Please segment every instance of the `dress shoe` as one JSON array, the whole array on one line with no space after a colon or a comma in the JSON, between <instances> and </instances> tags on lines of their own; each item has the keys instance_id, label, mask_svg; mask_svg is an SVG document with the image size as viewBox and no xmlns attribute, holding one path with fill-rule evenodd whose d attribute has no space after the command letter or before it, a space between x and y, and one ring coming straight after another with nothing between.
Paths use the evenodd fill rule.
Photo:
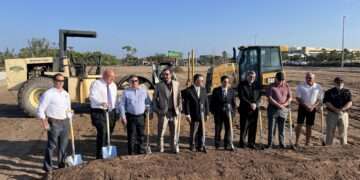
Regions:
<instances>
[{"instance_id":1,"label":"dress shoe","mask_svg":"<svg viewBox=\"0 0 360 180\"><path fill-rule=\"evenodd\" d=\"M254 144L250 144L249 143L248 148L252 149L256 149L256 146Z\"/></svg>"},{"instance_id":2,"label":"dress shoe","mask_svg":"<svg viewBox=\"0 0 360 180\"><path fill-rule=\"evenodd\" d=\"M205 146L204 145L201 149L201 152L206 153L207 153L207 150Z\"/></svg>"}]
</instances>

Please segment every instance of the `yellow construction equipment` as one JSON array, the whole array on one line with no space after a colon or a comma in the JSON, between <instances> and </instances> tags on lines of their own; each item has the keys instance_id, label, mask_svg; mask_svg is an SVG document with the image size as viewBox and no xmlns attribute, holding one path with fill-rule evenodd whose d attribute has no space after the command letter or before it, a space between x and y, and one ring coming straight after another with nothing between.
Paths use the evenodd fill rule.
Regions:
<instances>
[{"instance_id":1,"label":"yellow construction equipment","mask_svg":"<svg viewBox=\"0 0 360 180\"><path fill-rule=\"evenodd\" d=\"M92 31L60 30L59 31L59 52L60 56L57 58L49 57L33 58L5 59L5 65L7 77L7 86L10 91L17 91L18 99L18 105L28 114L32 116L36 115L36 110L38 106L41 94L49 88L53 86L53 81L52 79L55 74L60 73L65 76L65 89L69 92L72 102L83 104L88 100L89 91L91 83L100 77L101 67L101 57L91 57L82 61L77 61L73 58L68 56L67 49L67 37L77 37L96 38L96 32ZM92 72L91 68L87 68L87 61L96 60L96 72Z\"/></svg>"},{"instance_id":2,"label":"yellow construction equipment","mask_svg":"<svg viewBox=\"0 0 360 180\"><path fill-rule=\"evenodd\" d=\"M283 71L282 61L281 56L281 46L242 46L238 48L239 52L237 54L236 48L233 48L233 57L234 63L221 64L217 66L209 68L207 75L206 87L209 94L213 88L221 85L220 78L221 76L226 75L230 76L232 78L233 86L236 87L238 82L242 81L246 79L246 72L251 71L255 71L257 75L256 83L262 90L263 93L269 85L275 81L275 73Z\"/></svg>"}]
</instances>

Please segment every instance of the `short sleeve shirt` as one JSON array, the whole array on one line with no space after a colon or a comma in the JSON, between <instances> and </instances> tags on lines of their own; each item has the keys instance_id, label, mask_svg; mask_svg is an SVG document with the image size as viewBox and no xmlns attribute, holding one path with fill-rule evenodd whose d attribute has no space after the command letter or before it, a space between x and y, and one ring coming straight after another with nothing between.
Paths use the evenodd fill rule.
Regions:
<instances>
[{"instance_id":1,"label":"short sleeve shirt","mask_svg":"<svg viewBox=\"0 0 360 180\"><path fill-rule=\"evenodd\" d=\"M311 86L304 82L303 82L296 87L296 97L302 100L302 102L306 105L310 106L315 104L317 100L321 100L322 98L322 89L320 85L316 83L315 83Z\"/></svg>"},{"instance_id":2,"label":"short sleeve shirt","mask_svg":"<svg viewBox=\"0 0 360 180\"><path fill-rule=\"evenodd\" d=\"M267 92L267 96L270 97L272 97L276 102L280 104L284 104L287 100L287 99L291 97L291 92L288 84L286 83L281 84L283 85L277 85L274 83L268 88Z\"/></svg>"},{"instance_id":3,"label":"short sleeve shirt","mask_svg":"<svg viewBox=\"0 0 360 180\"><path fill-rule=\"evenodd\" d=\"M348 102L352 101L352 96L350 90L344 88L340 90L334 87L334 88L327 90L325 93L323 102L326 103L331 103L334 107L339 108L343 108Z\"/></svg>"}]
</instances>

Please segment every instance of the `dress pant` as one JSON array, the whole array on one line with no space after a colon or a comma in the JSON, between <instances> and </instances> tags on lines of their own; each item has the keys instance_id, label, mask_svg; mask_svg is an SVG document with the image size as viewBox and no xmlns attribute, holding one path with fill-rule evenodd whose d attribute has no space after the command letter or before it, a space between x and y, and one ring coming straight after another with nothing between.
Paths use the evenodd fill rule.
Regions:
<instances>
[{"instance_id":1,"label":"dress pant","mask_svg":"<svg viewBox=\"0 0 360 180\"><path fill-rule=\"evenodd\" d=\"M176 116L169 117L164 115L159 115L158 130L158 146L161 152L163 151L164 147L164 136L166 132L167 127L169 126L171 142L171 146L173 151L174 151L179 148L177 133L178 120Z\"/></svg>"},{"instance_id":2,"label":"dress pant","mask_svg":"<svg viewBox=\"0 0 360 180\"><path fill-rule=\"evenodd\" d=\"M268 108L268 144L269 146L273 145L273 134L275 131L276 126L278 128L279 136L279 142L280 146L284 146L285 136L285 121L287 120L288 114L288 109L284 110L279 109L271 105L269 105Z\"/></svg>"},{"instance_id":3,"label":"dress pant","mask_svg":"<svg viewBox=\"0 0 360 180\"><path fill-rule=\"evenodd\" d=\"M336 126L338 129L338 133L340 138L340 142L342 145L347 144L347 136L348 122L349 116L347 112L343 113L336 113L329 111L328 112L326 119L326 144L328 145L332 145L335 134Z\"/></svg>"},{"instance_id":4,"label":"dress pant","mask_svg":"<svg viewBox=\"0 0 360 180\"><path fill-rule=\"evenodd\" d=\"M244 146L245 144L245 140L247 134L248 138L247 144L250 145L255 145L257 128L258 112L260 111L257 109L254 111L241 111L240 114L240 146Z\"/></svg>"},{"instance_id":5,"label":"dress pant","mask_svg":"<svg viewBox=\"0 0 360 180\"><path fill-rule=\"evenodd\" d=\"M200 149L201 147L205 147L205 134L203 133L202 122L201 120L197 120L191 119L190 128L190 147L192 148L197 147L195 148ZM205 124L204 125L205 127Z\"/></svg>"},{"instance_id":6,"label":"dress pant","mask_svg":"<svg viewBox=\"0 0 360 180\"><path fill-rule=\"evenodd\" d=\"M143 114L139 115L135 115L127 113L126 112L127 126L127 131L128 149L128 153L129 155L138 154L144 154L145 152L144 142L145 136L144 132L145 120L145 115Z\"/></svg>"},{"instance_id":7,"label":"dress pant","mask_svg":"<svg viewBox=\"0 0 360 180\"><path fill-rule=\"evenodd\" d=\"M217 113L214 115L215 127L215 147L220 147L221 141L221 134L223 126L225 127L224 143L224 147L229 147L227 146L232 145L231 138L230 126L228 114L229 113L223 112L219 113Z\"/></svg>"},{"instance_id":8,"label":"dress pant","mask_svg":"<svg viewBox=\"0 0 360 180\"><path fill-rule=\"evenodd\" d=\"M100 109L91 109L91 118L93 126L95 126L95 127L97 131L96 142L96 159L101 159L102 157L102 147L107 146L107 134L106 117L106 113L104 110ZM109 112L109 121L110 131L110 135L112 134L116 123L116 121L118 118L116 113L115 110Z\"/></svg>"},{"instance_id":9,"label":"dress pant","mask_svg":"<svg viewBox=\"0 0 360 180\"><path fill-rule=\"evenodd\" d=\"M58 148L58 167L61 168L65 167L66 150L68 142L69 121L68 119L62 120L58 120L50 118L48 118L48 120L50 128L47 133L48 139L46 148L45 153L45 157L43 165L44 170L48 172L49 171L53 169L52 157L55 149Z\"/></svg>"}]
</instances>

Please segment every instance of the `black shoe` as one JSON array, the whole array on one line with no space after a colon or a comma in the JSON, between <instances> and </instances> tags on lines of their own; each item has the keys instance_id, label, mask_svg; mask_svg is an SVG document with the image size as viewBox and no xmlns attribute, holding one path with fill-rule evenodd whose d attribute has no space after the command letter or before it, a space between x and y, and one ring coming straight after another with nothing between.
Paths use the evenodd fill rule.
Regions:
<instances>
[{"instance_id":1,"label":"black shoe","mask_svg":"<svg viewBox=\"0 0 360 180\"><path fill-rule=\"evenodd\" d=\"M225 146L225 148L223 149L230 151L235 151L235 149L234 145L230 144L232 145Z\"/></svg>"},{"instance_id":2,"label":"black shoe","mask_svg":"<svg viewBox=\"0 0 360 180\"><path fill-rule=\"evenodd\" d=\"M205 146L204 145L201 149L201 152L206 153L207 153L207 150Z\"/></svg>"},{"instance_id":3,"label":"black shoe","mask_svg":"<svg viewBox=\"0 0 360 180\"><path fill-rule=\"evenodd\" d=\"M256 146L254 144L250 144L249 143L248 148L252 149L256 149Z\"/></svg>"},{"instance_id":4,"label":"black shoe","mask_svg":"<svg viewBox=\"0 0 360 180\"><path fill-rule=\"evenodd\" d=\"M268 149L272 149L274 147L272 145L268 145L264 148Z\"/></svg>"},{"instance_id":5,"label":"black shoe","mask_svg":"<svg viewBox=\"0 0 360 180\"><path fill-rule=\"evenodd\" d=\"M190 146L190 151L195 152L196 151L195 146L191 145Z\"/></svg>"},{"instance_id":6,"label":"black shoe","mask_svg":"<svg viewBox=\"0 0 360 180\"><path fill-rule=\"evenodd\" d=\"M238 147L241 148L246 148L245 144L241 143L240 143Z\"/></svg>"},{"instance_id":7,"label":"black shoe","mask_svg":"<svg viewBox=\"0 0 360 180\"><path fill-rule=\"evenodd\" d=\"M279 147L281 149L286 149L286 146L284 144L280 144Z\"/></svg>"}]
</instances>

